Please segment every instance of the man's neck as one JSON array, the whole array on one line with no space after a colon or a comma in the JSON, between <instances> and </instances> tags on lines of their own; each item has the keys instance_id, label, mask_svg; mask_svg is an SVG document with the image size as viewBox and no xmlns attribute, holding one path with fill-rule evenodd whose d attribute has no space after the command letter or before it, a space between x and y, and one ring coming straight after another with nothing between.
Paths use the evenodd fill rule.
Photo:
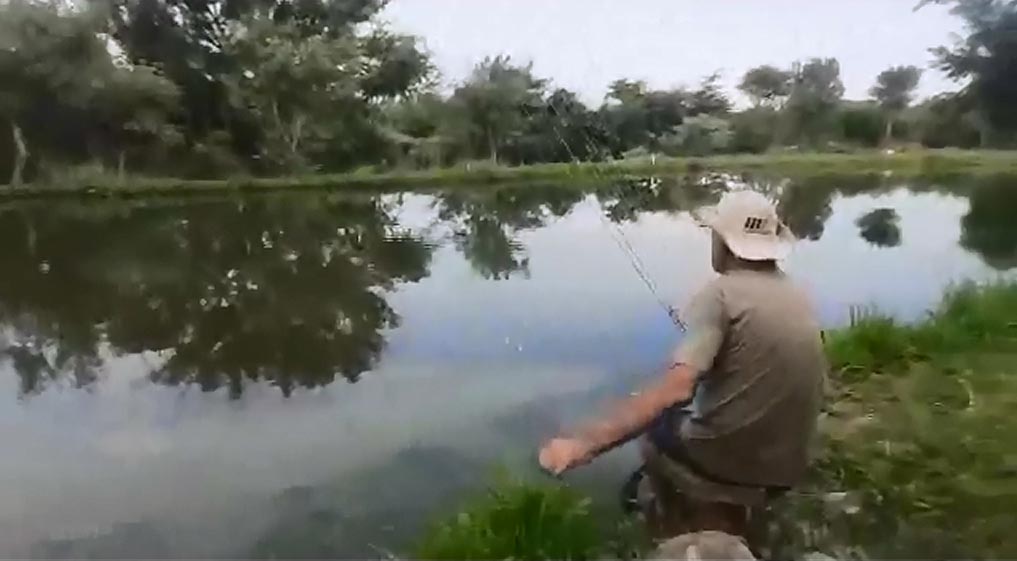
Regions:
<instances>
[{"instance_id":1,"label":"man's neck","mask_svg":"<svg viewBox=\"0 0 1017 561\"><path fill-rule=\"evenodd\" d=\"M723 274L733 273L743 271L770 273L774 273L779 271L776 261L749 261L735 258L728 261Z\"/></svg>"}]
</instances>

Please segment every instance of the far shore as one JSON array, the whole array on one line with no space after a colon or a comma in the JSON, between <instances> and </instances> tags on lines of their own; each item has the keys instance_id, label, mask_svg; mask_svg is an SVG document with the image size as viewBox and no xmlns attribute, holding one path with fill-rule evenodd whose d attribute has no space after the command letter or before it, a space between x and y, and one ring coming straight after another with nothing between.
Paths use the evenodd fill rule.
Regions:
<instances>
[{"instance_id":1,"label":"far shore","mask_svg":"<svg viewBox=\"0 0 1017 561\"><path fill-rule=\"evenodd\" d=\"M1017 151L943 149L945 150L871 151L844 153L785 152L761 154L718 155L699 158L648 157L603 163L567 163L506 166L482 162L461 163L446 168L382 171L364 169L346 173L298 175L267 178L241 177L207 180L129 176L122 179L111 173L94 174L85 177L69 174L68 179L45 183L30 183L17 188L0 186L0 199L26 199L65 196L130 197L254 191L373 189L388 191L529 183L534 184L588 184L651 176L684 175L711 172L749 173L788 177L884 173L902 178L947 175L1017 174Z\"/></svg>"}]
</instances>

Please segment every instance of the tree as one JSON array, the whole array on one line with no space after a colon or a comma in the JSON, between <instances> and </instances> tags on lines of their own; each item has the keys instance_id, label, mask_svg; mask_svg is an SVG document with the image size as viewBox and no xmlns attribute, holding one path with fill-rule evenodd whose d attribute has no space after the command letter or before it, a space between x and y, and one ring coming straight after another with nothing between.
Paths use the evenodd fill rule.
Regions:
<instances>
[{"instance_id":1,"label":"tree","mask_svg":"<svg viewBox=\"0 0 1017 561\"><path fill-rule=\"evenodd\" d=\"M745 74L739 86L740 90L748 96L756 107L767 106L779 109L791 92L793 73L768 65L764 65L750 70Z\"/></svg>"},{"instance_id":2,"label":"tree","mask_svg":"<svg viewBox=\"0 0 1017 561\"><path fill-rule=\"evenodd\" d=\"M835 58L822 59L814 58L803 64L796 64L793 73L793 84L787 107L793 129L799 137L812 145L817 145L822 137L832 130L832 121L836 114L844 89L840 76L840 66Z\"/></svg>"},{"instance_id":3,"label":"tree","mask_svg":"<svg viewBox=\"0 0 1017 561\"><path fill-rule=\"evenodd\" d=\"M698 89L691 92L688 97L687 103L688 109L686 113L690 116L704 115L724 116L730 111L732 103L720 85L720 73L713 73L702 80Z\"/></svg>"},{"instance_id":4,"label":"tree","mask_svg":"<svg viewBox=\"0 0 1017 561\"><path fill-rule=\"evenodd\" d=\"M117 154L117 167L120 180L124 179L127 152L130 147L147 147L155 142L176 136L176 130L167 124L170 116L176 111L179 98L179 92L176 85L164 78L153 67L138 66L131 68L116 68L102 87L95 109L101 128L105 129Z\"/></svg>"},{"instance_id":5,"label":"tree","mask_svg":"<svg viewBox=\"0 0 1017 561\"><path fill-rule=\"evenodd\" d=\"M334 162L349 164L355 157L376 156L379 134L367 122L374 102L409 92L431 73L430 63L413 38L362 25L374 18L383 6L385 0L271 0L252 2L225 0L91 0L106 7L112 35L132 63L157 65L182 91L180 128L185 134L188 146L198 146L214 135L225 135L233 151L254 166L266 153L277 167L313 163L321 167L333 167ZM275 82L261 80L269 75L281 79ZM279 119L274 116L275 101L279 106ZM300 148L304 143L312 144L307 151ZM293 157L294 145L302 157ZM329 122L339 130L326 130ZM284 66L299 59L288 71ZM319 103L327 97L331 103Z\"/></svg>"},{"instance_id":6,"label":"tree","mask_svg":"<svg viewBox=\"0 0 1017 561\"><path fill-rule=\"evenodd\" d=\"M482 147L493 163L498 163L499 150L512 136L521 134L528 118L527 109L540 105L546 81L533 77L531 64L520 66L514 65L506 55L493 58L487 58L475 67L467 81L455 90L452 101L461 111L469 128L468 135L472 146Z\"/></svg>"},{"instance_id":7,"label":"tree","mask_svg":"<svg viewBox=\"0 0 1017 561\"><path fill-rule=\"evenodd\" d=\"M89 14L21 0L12 0L0 6L0 117L8 126L14 146L14 167L9 181L12 186L21 185L33 137L37 139L59 122L54 122L58 107L74 110L81 119L101 86L113 69L111 57L97 35L95 21ZM46 127L27 127L37 116L49 121Z\"/></svg>"},{"instance_id":8,"label":"tree","mask_svg":"<svg viewBox=\"0 0 1017 561\"><path fill-rule=\"evenodd\" d=\"M265 134L264 156L285 170L306 166L305 154L311 142L321 142L328 133L328 124L321 121L318 117L335 113L335 107L356 104L360 84L357 76L361 62L356 41L346 38L332 38L326 35L304 36L297 25L279 25L269 22L249 22L246 33L230 39L225 50L243 69L225 82L236 104L251 109Z\"/></svg>"},{"instance_id":9,"label":"tree","mask_svg":"<svg viewBox=\"0 0 1017 561\"><path fill-rule=\"evenodd\" d=\"M512 162L519 163L588 161L604 159L607 155L609 140L605 125L598 114L589 110L574 92L559 87L537 106L526 109L527 127L510 145Z\"/></svg>"},{"instance_id":10,"label":"tree","mask_svg":"<svg viewBox=\"0 0 1017 561\"><path fill-rule=\"evenodd\" d=\"M961 95L971 99L980 117L982 146L989 144L990 129L1010 134L1017 131L1017 104L1013 103L1017 96L1017 3L1010 0L926 0L922 4L935 3L953 5L952 11L963 19L967 27L968 35L951 47L942 46L931 50L938 59L938 66L955 80L969 80Z\"/></svg>"},{"instance_id":11,"label":"tree","mask_svg":"<svg viewBox=\"0 0 1017 561\"><path fill-rule=\"evenodd\" d=\"M620 79L611 83L608 88L607 100L612 100L620 104L629 104L636 103L645 97L648 90L646 83L643 81L632 81L624 79Z\"/></svg>"},{"instance_id":12,"label":"tree","mask_svg":"<svg viewBox=\"0 0 1017 561\"><path fill-rule=\"evenodd\" d=\"M886 120L885 142L889 143L892 139L894 123L899 116L909 105L912 100L914 92L920 82L922 71L914 66L896 66L888 69L879 74L875 85L870 89L870 93L878 102L887 115Z\"/></svg>"}]
</instances>

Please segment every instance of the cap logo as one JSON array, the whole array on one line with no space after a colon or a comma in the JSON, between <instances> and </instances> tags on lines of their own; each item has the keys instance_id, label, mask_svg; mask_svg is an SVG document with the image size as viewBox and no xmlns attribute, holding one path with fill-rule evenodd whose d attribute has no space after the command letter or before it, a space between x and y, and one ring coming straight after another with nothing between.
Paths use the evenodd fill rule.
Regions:
<instances>
[{"instance_id":1,"label":"cap logo","mask_svg":"<svg viewBox=\"0 0 1017 561\"><path fill-rule=\"evenodd\" d=\"M758 217L747 217L744 226L744 231L751 233L764 233L765 231L766 220Z\"/></svg>"}]
</instances>

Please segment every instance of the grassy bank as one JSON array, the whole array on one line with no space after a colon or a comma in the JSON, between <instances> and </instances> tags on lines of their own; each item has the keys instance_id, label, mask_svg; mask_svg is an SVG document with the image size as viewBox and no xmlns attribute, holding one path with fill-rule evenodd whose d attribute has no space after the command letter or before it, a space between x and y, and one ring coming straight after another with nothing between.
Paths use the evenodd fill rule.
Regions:
<instances>
[{"instance_id":1,"label":"grassy bank","mask_svg":"<svg viewBox=\"0 0 1017 561\"><path fill-rule=\"evenodd\" d=\"M1017 440L1012 439L1013 411L1017 409L1017 283L978 287L970 285L948 291L939 307L920 322L905 325L872 311L857 311L850 326L827 334L827 350L832 368L829 406L822 420L824 443L810 482L776 506L776 520L771 529L777 558L800 558L806 551L821 551L839 558L1017 558L1017 535L1013 531L1013 505L1017 503ZM417 553L426 558L589 558L619 554L619 534L597 519L587 500L556 487L515 486L497 491L436 528Z\"/></svg>"},{"instance_id":2,"label":"grassy bank","mask_svg":"<svg viewBox=\"0 0 1017 561\"><path fill-rule=\"evenodd\" d=\"M837 154L783 152L757 155L749 154L715 156L703 158L643 158L612 163L548 164L514 167L474 163L433 170L376 172L368 169L342 174L324 174L270 178L234 178L218 180L188 180L168 178L131 177L122 181L113 175L102 173L70 174L52 179L49 183L33 184L17 189L0 189L0 198L23 198L70 195L119 196L200 194L214 192L275 190L370 188L382 190L420 189L514 183L579 183L583 185L634 176L680 174L700 171L763 172L795 177L830 174L890 172L903 176L937 175L955 173L1017 173L1017 151L918 150L888 155L877 151Z\"/></svg>"}]
</instances>

